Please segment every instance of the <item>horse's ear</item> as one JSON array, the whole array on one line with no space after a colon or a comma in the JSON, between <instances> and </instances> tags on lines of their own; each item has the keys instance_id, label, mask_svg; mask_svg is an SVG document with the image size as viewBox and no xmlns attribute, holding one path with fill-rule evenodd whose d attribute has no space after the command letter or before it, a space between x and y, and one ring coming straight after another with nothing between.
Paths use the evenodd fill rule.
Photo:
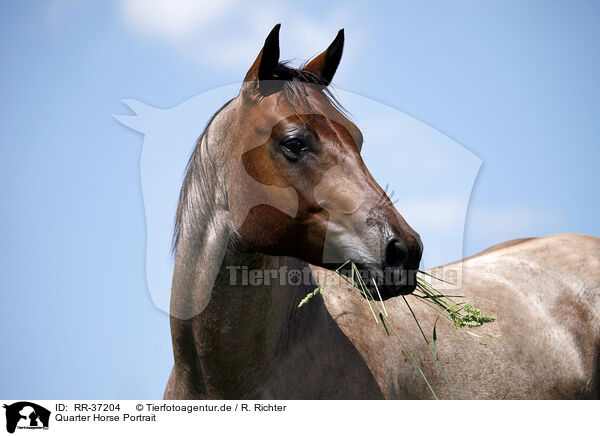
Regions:
<instances>
[{"instance_id":1,"label":"horse's ear","mask_svg":"<svg viewBox=\"0 0 600 436\"><path fill-rule=\"evenodd\" d=\"M243 91L256 91L260 81L273 80L276 78L276 72L279 60L280 53L279 42L279 33L281 25L277 23L266 38L264 45L253 64L247 73L244 80Z\"/></svg>"},{"instance_id":2,"label":"horse's ear","mask_svg":"<svg viewBox=\"0 0 600 436\"><path fill-rule=\"evenodd\" d=\"M342 56L344 41L344 29L341 29L334 40L326 50L309 62L307 64L303 69L314 73L321 77L327 86L331 81L339 65Z\"/></svg>"}]
</instances>

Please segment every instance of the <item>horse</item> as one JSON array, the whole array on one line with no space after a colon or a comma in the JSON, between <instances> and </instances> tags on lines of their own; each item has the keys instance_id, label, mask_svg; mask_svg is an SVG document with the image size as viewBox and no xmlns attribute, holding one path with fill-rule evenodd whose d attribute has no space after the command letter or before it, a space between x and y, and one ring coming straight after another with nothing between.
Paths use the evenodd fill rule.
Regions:
<instances>
[{"instance_id":1,"label":"horse","mask_svg":"<svg viewBox=\"0 0 600 436\"><path fill-rule=\"evenodd\" d=\"M360 155L363 136L328 89L341 59L344 43L343 28L326 50L298 69L279 61L279 25L274 27L246 75L239 94L218 110L203 131L189 160L176 211L174 242L175 264L173 276L170 321L175 362L164 393L164 399L415 399L446 398L477 399L523 398L538 399L600 398L600 239L584 235L566 234L506 242L472 257L434 269L437 277L461 274L459 292L480 309L498 319L471 335L437 319L438 314L425 304L405 304L412 298L423 247L419 234L410 227L369 172ZM365 284L376 297L372 302L344 281L330 281L319 294L314 286L351 273L346 260L374 279ZM384 304L390 325L398 332L410 353L374 319L371 304ZM435 328L437 338L435 360L420 331ZM313 297L303 307L297 308L310 292Z\"/></svg>"}]
</instances>

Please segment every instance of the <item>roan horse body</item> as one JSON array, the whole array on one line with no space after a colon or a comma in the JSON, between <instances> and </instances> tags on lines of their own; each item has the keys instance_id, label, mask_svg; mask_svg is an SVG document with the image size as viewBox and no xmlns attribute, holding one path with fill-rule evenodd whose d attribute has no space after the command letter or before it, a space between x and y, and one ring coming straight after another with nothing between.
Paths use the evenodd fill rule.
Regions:
<instances>
[{"instance_id":1,"label":"roan horse body","mask_svg":"<svg viewBox=\"0 0 600 436\"><path fill-rule=\"evenodd\" d=\"M325 91L340 61L344 37L341 31L328 49L298 71L279 64L278 26L274 27L245 79L241 94L223 107L211 120L192 155L180 197L176 225L176 258L171 301L171 326L175 363L164 395L165 399L264 399L269 398L292 399L410 399L433 398L412 361L393 337L388 337L374 319L364 298L348 286L330 285L299 310L298 304L314 287L314 277L294 284L274 279L260 284L232 279L232 271L311 271L322 280L323 267L331 271L347 259L377 276L388 270L399 280L380 286L391 323L400 333L440 398L452 398L402 297L412 292L422 248L419 236L407 225L366 169L359 154L362 138L359 130L338 111ZM436 269L435 274L447 278L454 269L462 275L460 295L498 320L476 332L484 338L476 339L441 321L437 323L438 357L459 399L533 398L600 398L600 239L581 235L559 235L504 243L468 259ZM438 315L425 305L411 304L425 331L431 331Z\"/></svg>"}]
</instances>

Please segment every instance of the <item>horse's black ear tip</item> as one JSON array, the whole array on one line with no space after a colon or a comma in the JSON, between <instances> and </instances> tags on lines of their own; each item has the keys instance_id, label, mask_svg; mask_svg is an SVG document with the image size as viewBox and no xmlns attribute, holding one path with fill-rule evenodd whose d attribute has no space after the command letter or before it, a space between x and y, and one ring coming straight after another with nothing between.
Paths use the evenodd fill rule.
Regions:
<instances>
[{"instance_id":1,"label":"horse's black ear tip","mask_svg":"<svg viewBox=\"0 0 600 436\"><path fill-rule=\"evenodd\" d=\"M280 23L277 23L269 33L266 39L266 41L274 41L274 40L278 41L279 37L279 33L281 25Z\"/></svg>"},{"instance_id":2,"label":"horse's black ear tip","mask_svg":"<svg viewBox=\"0 0 600 436\"><path fill-rule=\"evenodd\" d=\"M265 44L264 45L265 49L269 50L269 51L277 54L277 59L279 56L279 31L281 24L276 24L268 35L265 40Z\"/></svg>"},{"instance_id":3,"label":"horse's black ear tip","mask_svg":"<svg viewBox=\"0 0 600 436\"><path fill-rule=\"evenodd\" d=\"M338 50L344 47L345 38L344 30L343 28L338 31L338 32L334 40L331 45L331 48Z\"/></svg>"}]
</instances>

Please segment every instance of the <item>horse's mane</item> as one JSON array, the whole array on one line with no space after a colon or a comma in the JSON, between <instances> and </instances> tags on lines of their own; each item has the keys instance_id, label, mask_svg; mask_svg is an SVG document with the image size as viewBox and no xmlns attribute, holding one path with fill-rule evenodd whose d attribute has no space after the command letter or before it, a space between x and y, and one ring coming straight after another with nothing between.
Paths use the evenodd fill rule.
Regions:
<instances>
[{"instance_id":1,"label":"horse's mane","mask_svg":"<svg viewBox=\"0 0 600 436\"><path fill-rule=\"evenodd\" d=\"M274 80L281 81L282 87L282 91L281 96L291 107L295 111L306 109L310 110L310 105L306 99L305 84L313 85L313 88L321 92L334 107L341 112L346 113L347 112L331 91L326 82L318 75L310 71L303 69L306 64L299 68L290 67L288 63L284 62L278 64L275 74Z\"/></svg>"},{"instance_id":2,"label":"horse's mane","mask_svg":"<svg viewBox=\"0 0 600 436\"><path fill-rule=\"evenodd\" d=\"M347 112L332 93L330 89L320 76L302 68L293 68L286 62L280 62L277 67L272 83L277 84L277 92L281 92L280 97L297 113L304 110L310 110L310 105L306 97L306 84L310 85L324 96L338 110L343 113ZM180 241L182 224L188 208L194 208L191 196L191 192L196 183L200 183L206 174L207 170L205 166L201 165L201 145L208 136L209 129L216 117L231 103L231 99L215 112L207 123L203 131L196 142L195 147L186 166L185 175L180 192L175 218L172 246L172 254L176 253ZM201 196L205 193L200 189L197 193ZM203 162L211 166L212 162ZM210 202L210 197L205 199Z\"/></svg>"}]
</instances>

